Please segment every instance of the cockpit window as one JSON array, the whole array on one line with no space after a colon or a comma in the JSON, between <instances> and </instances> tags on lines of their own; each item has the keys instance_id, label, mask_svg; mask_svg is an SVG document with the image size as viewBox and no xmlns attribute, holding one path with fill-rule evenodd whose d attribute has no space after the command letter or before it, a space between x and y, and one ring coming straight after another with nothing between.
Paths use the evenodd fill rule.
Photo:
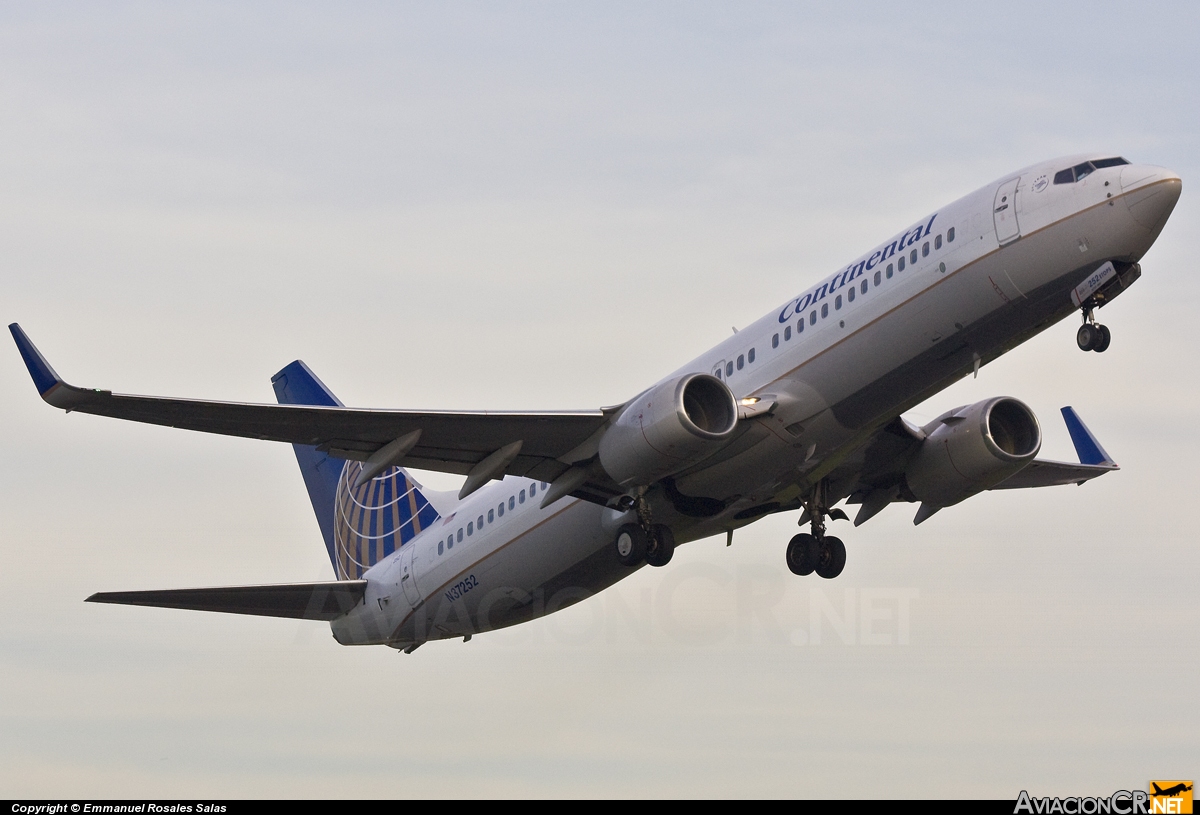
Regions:
<instances>
[{"instance_id":1,"label":"cockpit window","mask_svg":"<svg viewBox=\"0 0 1200 815\"><path fill-rule=\"evenodd\" d=\"M1081 163L1072 168L1058 172L1054 177L1054 185L1078 182L1097 169L1101 169L1129 164L1129 160L1119 157L1114 157Z\"/></svg>"}]
</instances>

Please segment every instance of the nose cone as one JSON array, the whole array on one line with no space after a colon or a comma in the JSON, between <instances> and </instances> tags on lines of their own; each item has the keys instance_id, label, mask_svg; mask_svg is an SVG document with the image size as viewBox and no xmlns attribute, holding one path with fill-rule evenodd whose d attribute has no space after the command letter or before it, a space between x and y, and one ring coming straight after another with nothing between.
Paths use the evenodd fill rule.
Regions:
<instances>
[{"instance_id":1,"label":"nose cone","mask_svg":"<svg viewBox=\"0 0 1200 815\"><path fill-rule=\"evenodd\" d=\"M1155 233L1162 228L1178 200L1182 189L1182 182L1178 175L1164 168L1147 165L1128 165L1122 169L1121 180L1124 199L1132 217L1140 224Z\"/></svg>"}]
</instances>

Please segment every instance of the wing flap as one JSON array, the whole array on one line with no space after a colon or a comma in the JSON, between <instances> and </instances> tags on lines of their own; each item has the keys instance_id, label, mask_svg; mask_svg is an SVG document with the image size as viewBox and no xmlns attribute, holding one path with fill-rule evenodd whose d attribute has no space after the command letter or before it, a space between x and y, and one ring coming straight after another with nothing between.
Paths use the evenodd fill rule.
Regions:
<instances>
[{"instance_id":1,"label":"wing flap","mask_svg":"<svg viewBox=\"0 0 1200 815\"><path fill-rule=\"evenodd\" d=\"M97 593L87 598L86 602L209 611L239 614L329 621L341 616L362 601L367 585L365 580L305 583Z\"/></svg>"}]
</instances>

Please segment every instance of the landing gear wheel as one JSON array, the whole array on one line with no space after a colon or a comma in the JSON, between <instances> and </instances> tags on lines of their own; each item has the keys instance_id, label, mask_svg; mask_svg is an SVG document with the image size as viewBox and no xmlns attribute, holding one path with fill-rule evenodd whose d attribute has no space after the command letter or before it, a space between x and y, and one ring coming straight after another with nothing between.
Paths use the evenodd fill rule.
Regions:
<instances>
[{"instance_id":1,"label":"landing gear wheel","mask_svg":"<svg viewBox=\"0 0 1200 815\"><path fill-rule=\"evenodd\" d=\"M1080 349L1084 351L1090 351L1095 349L1101 337L1101 335L1096 325L1089 323L1085 323L1077 330L1077 344Z\"/></svg>"},{"instance_id":2,"label":"landing gear wheel","mask_svg":"<svg viewBox=\"0 0 1200 815\"><path fill-rule=\"evenodd\" d=\"M1109 347L1111 340L1111 333L1107 327L1103 325L1097 325L1095 327L1099 335L1097 340L1092 350L1096 352L1104 352Z\"/></svg>"},{"instance_id":3,"label":"landing gear wheel","mask_svg":"<svg viewBox=\"0 0 1200 815\"><path fill-rule=\"evenodd\" d=\"M647 548L647 537L642 527L636 524L626 524L618 530L614 544L618 560L623 565L627 567L634 567L640 564L646 556Z\"/></svg>"},{"instance_id":4,"label":"landing gear wheel","mask_svg":"<svg viewBox=\"0 0 1200 815\"><path fill-rule=\"evenodd\" d=\"M668 526L654 524L645 557L647 564L656 567L666 566L672 558L675 545L673 533Z\"/></svg>"},{"instance_id":5,"label":"landing gear wheel","mask_svg":"<svg viewBox=\"0 0 1200 815\"><path fill-rule=\"evenodd\" d=\"M794 536L789 543L786 550L786 560L789 570L800 576L806 576L812 573L817 566L819 551L818 543L813 535L806 533L801 533Z\"/></svg>"},{"instance_id":6,"label":"landing gear wheel","mask_svg":"<svg viewBox=\"0 0 1200 815\"><path fill-rule=\"evenodd\" d=\"M820 556L815 571L821 578L832 579L841 574L846 562L846 553L844 545L840 539L831 536L825 538L820 548Z\"/></svg>"}]
</instances>

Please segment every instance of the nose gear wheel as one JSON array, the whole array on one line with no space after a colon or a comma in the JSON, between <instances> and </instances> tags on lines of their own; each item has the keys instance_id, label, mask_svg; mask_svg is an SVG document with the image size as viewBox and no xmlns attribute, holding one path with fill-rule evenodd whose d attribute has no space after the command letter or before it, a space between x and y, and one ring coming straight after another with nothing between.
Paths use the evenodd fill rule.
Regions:
<instances>
[{"instance_id":1,"label":"nose gear wheel","mask_svg":"<svg viewBox=\"0 0 1200 815\"><path fill-rule=\"evenodd\" d=\"M1083 323L1077 332L1077 346L1084 351L1093 351L1101 353L1108 349L1111 342L1111 332L1106 326L1096 323L1094 317L1093 308L1090 304L1083 307Z\"/></svg>"}]
</instances>

